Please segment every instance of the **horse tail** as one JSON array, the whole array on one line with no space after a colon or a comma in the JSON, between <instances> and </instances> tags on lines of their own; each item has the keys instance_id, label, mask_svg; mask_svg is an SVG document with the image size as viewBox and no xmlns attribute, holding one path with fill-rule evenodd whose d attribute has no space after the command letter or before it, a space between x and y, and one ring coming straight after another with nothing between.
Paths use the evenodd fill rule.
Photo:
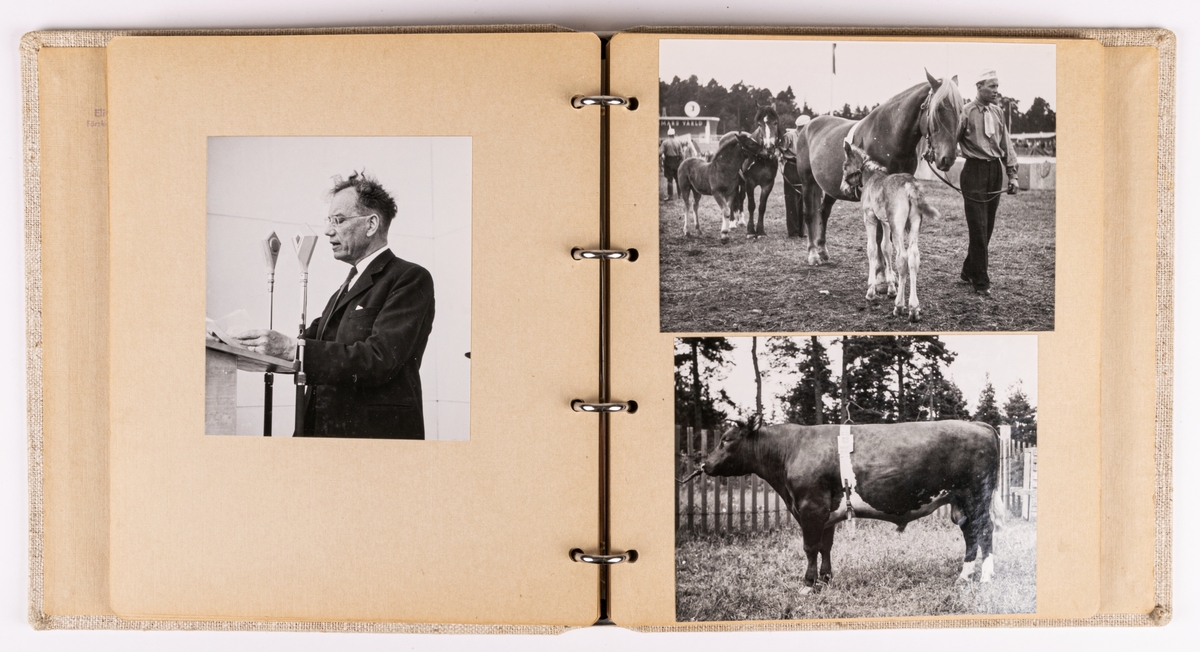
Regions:
<instances>
[{"instance_id":1,"label":"horse tail","mask_svg":"<svg viewBox=\"0 0 1200 652\"><path fill-rule=\"evenodd\" d=\"M923 221L926 219L940 219L940 213L937 209L929 204L919 186L914 180L906 184L906 191L910 200L910 205L919 212Z\"/></svg>"}]
</instances>

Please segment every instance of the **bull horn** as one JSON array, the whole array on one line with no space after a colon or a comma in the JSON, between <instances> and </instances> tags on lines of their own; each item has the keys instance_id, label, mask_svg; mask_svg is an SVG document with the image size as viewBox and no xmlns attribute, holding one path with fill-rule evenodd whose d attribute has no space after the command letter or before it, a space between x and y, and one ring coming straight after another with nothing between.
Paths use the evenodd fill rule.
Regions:
<instances>
[{"instance_id":1,"label":"bull horn","mask_svg":"<svg viewBox=\"0 0 1200 652\"><path fill-rule=\"evenodd\" d=\"M677 484L685 484L703 472L701 468L697 468L696 470L685 478L681 480L677 480Z\"/></svg>"}]
</instances>

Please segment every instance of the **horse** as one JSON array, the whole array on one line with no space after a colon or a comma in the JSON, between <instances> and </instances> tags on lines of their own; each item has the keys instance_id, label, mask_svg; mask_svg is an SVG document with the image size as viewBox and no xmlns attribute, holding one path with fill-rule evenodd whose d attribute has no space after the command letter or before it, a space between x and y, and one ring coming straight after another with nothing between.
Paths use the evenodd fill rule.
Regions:
<instances>
[{"instance_id":1,"label":"horse","mask_svg":"<svg viewBox=\"0 0 1200 652\"><path fill-rule=\"evenodd\" d=\"M721 241L726 243L733 220L731 212L740 177L740 170L747 159L764 155L766 149L746 132L735 132L722 138L717 151L710 163L696 157L683 160L678 172L678 184L680 195L684 201L684 237L689 235L689 216L695 219L697 235L701 232L698 214L698 205L702 195L712 195L722 211Z\"/></svg>"},{"instance_id":2,"label":"horse","mask_svg":"<svg viewBox=\"0 0 1200 652\"><path fill-rule=\"evenodd\" d=\"M843 192L842 166L845 160L843 142L849 141L862 149L889 173L915 173L918 162L918 147L923 140L933 163L942 171L949 170L955 161L961 110L963 103L956 76L948 80L937 80L926 70L927 81L916 85L889 99L858 121L828 115L817 117L799 131L794 150L804 193L803 210L808 239L808 264L819 265L829 260L825 243L826 223L836 200L859 201L857 194Z\"/></svg>"},{"instance_id":3,"label":"horse","mask_svg":"<svg viewBox=\"0 0 1200 652\"><path fill-rule=\"evenodd\" d=\"M766 148L768 155L755 157L748 165L743 165L742 178L735 197L733 211L736 226L747 225L747 238L765 235L763 223L768 199L773 188L779 167L779 161L777 153L778 145L781 141L778 115L774 107L768 106L759 107L755 117L756 127L751 136ZM760 188L758 207L757 227L754 221L756 206L754 190ZM742 210L744 202L748 203L748 210L743 215Z\"/></svg>"},{"instance_id":4,"label":"horse","mask_svg":"<svg viewBox=\"0 0 1200 652\"><path fill-rule=\"evenodd\" d=\"M860 187L868 253L867 300L874 301L878 285L886 283L889 296L895 296L894 316L902 316L905 310L905 293L908 289L908 315L911 323L920 319L920 305L917 293L917 278L920 265L919 232L923 218L936 219L940 213L926 202L915 177L908 173L888 174L885 168L874 161L860 148L846 141L844 145L846 160L843 166L843 194L854 194L853 186ZM886 276L880 264L880 242L882 247Z\"/></svg>"}]
</instances>

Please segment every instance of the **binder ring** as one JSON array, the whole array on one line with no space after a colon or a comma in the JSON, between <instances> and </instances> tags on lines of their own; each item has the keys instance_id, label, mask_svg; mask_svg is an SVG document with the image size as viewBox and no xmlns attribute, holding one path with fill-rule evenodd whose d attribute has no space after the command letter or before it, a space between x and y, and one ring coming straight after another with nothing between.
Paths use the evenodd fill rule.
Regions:
<instances>
[{"instance_id":1,"label":"binder ring","mask_svg":"<svg viewBox=\"0 0 1200 652\"><path fill-rule=\"evenodd\" d=\"M576 260L595 260L599 259L614 260L626 259L632 262L637 259L637 251L634 249L625 250L619 249L591 249L573 248L571 251L572 258Z\"/></svg>"},{"instance_id":2,"label":"binder ring","mask_svg":"<svg viewBox=\"0 0 1200 652\"><path fill-rule=\"evenodd\" d=\"M579 399L571 400L571 408L577 412L600 413L612 413L626 411L633 414L637 409L637 401L596 403L591 403L585 402Z\"/></svg>"},{"instance_id":3,"label":"binder ring","mask_svg":"<svg viewBox=\"0 0 1200 652\"><path fill-rule=\"evenodd\" d=\"M629 100L625 97L609 95L577 95L572 98L571 103L574 108L579 109L588 106L624 106L629 104Z\"/></svg>"},{"instance_id":4,"label":"binder ring","mask_svg":"<svg viewBox=\"0 0 1200 652\"><path fill-rule=\"evenodd\" d=\"M623 563L634 563L638 558L638 554L636 550L630 550L623 553L612 555L594 555L586 553L581 549L576 548L571 550L569 554L571 559L576 562L603 565L613 565Z\"/></svg>"}]
</instances>

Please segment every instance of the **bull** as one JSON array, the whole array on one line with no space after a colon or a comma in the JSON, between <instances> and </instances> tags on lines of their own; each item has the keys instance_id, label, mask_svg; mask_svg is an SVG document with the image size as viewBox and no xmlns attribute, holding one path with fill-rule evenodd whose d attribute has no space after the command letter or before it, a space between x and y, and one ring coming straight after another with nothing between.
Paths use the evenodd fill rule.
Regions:
<instances>
[{"instance_id":1,"label":"bull","mask_svg":"<svg viewBox=\"0 0 1200 652\"><path fill-rule=\"evenodd\" d=\"M807 426L787 424L763 426L753 418L747 422L736 422L724 432L718 445L702 462L699 470L713 476L759 475L783 498L789 512L801 527L807 566L802 594L810 593L818 579L827 583L832 579L831 550L837 523L853 516L883 520L901 526L935 512L941 505L950 504L952 520L960 527L965 541L965 555L960 580L971 580L978 552L981 557L980 582L990 582L994 571L992 501L998 478L1000 447L999 436L989 424L958 421L943 421L844 426Z\"/></svg>"}]
</instances>

